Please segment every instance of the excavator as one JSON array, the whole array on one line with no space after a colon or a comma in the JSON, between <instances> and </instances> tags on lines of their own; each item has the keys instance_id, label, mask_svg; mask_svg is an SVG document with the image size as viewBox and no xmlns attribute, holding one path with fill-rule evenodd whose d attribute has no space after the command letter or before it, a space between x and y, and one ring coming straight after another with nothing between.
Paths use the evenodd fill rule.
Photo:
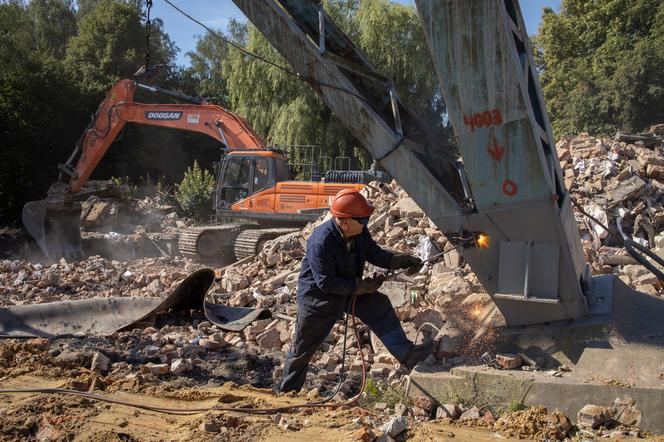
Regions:
<instances>
[{"instance_id":1,"label":"excavator","mask_svg":"<svg viewBox=\"0 0 664 442\"><path fill-rule=\"evenodd\" d=\"M264 142L241 117L202 98L189 96L131 79L123 79L110 89L65 164L59 165L59 178L50 188L46 200L27 202L22 211L23 224L49 258L79 259L83 256L80 228L81 202L91 194L80 191L127 122L202 133L216 139L223 147L223 158L217 170L215 205L216 219L232 221L213 225L189 228L180 234L179 247L182 254L206 262L246 257L257 253L265 241L298 228L315 219L328 207L332 197L342 189L350 188L361 189L365 183L377 177L380 173L328 170L323 181L292 181L287 155L284 151L266 146ZM137 89L172 97L188 104L150 104L134 102L134 95Z\"/></svg>"}]
</instances>

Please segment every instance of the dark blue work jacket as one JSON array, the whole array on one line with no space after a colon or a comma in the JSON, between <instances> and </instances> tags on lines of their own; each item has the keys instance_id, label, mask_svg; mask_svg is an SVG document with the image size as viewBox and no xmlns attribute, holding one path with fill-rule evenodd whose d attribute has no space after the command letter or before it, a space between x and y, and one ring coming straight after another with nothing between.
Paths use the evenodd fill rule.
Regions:
<instances>
[{"instance_id":1,"label":"dark blue work jacket","mask_svg":"<svg viewBox=\"0 0 664 442\"><path fill-rule=\"evenodd\" d=\"M364 266L366 261L383 268L389 268L393 254L379 247L373 239L366 226L360 235L354 236L354 249L352 253L348 250L341 231L333 218L315 228L307 243L307 250L302 262L299 278L297 295L298 303L301 307L324 314L339 316L344 312L356 285L356 277L362 277Z\"/></svg>"}]
</instances>

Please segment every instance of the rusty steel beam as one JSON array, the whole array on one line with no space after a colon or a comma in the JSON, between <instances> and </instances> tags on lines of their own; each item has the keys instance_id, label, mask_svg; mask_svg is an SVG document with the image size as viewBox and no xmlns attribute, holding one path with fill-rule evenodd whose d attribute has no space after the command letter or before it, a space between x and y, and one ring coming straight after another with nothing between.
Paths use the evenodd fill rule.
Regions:
<instances>
[{"instance_id":1,"label":"rusty steel beam","mask_svg":"<svg viewBox=\"0 0 664 442\"><path fill-rule=\"evenodd\" d=\"M589 312L584 290L588 277L578 230L555 150L555 145L532 57L529 41L518 0L416 0L416 4L461 153L477 210L467 221L466 227L490 232L495 247L485 251L467 250L464 256L489 292L510 325L518 325L581 318Z\"/></svg>"}]
</instances>

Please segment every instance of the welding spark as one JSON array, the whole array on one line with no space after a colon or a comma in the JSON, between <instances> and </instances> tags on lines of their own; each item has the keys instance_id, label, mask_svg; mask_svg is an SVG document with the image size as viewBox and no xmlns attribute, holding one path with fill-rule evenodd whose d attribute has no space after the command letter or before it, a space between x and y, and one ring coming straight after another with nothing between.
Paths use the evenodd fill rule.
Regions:
<instances>
[{"instance_id":1,"label":"welding spark","mask_svg":"<svg viewBox=\"0 0 664 442\"><path fill-rule=\"evenodd\" d=\"M478 248L484 249L489 247L490 245L490 240L489 236L483 233L480 233L476 238L476 244Z\"/></svg>"}]
</instances>

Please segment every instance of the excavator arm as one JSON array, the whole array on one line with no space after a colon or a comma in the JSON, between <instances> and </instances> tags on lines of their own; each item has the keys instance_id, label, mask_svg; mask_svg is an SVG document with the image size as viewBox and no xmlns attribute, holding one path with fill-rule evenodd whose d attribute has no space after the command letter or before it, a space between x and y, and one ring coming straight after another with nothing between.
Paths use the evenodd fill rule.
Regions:
<instances>
[{"instance_id":1,"label":"excavator arm","mask_svg":"<svg viewBox=\"0 0 664 442\"><path fill-rule=\"evenodd\" d=\"M253 131L241 117L221 107L205 103L199 104L149 104L132 102L137 87L154 91L155 87L141 84L131 80L121 80L109 91L105 99L100 105L94 119L84 133L73 154L65 165L59 167L62 173L69 176L69 193L77 193L90 176L126 123L132 123L164 127L201 133L210 136L231 149L248 149L257 150L265 149L265 145L261 138Z\"/></svg>"},{"instance_id":2,"label":"excavator arm","mask_svg":"<svg viewBox=\"0 0 664 442\"><path fill-rule=\"evenodd\" d=\"M52 185L45 200L27 202L22 211L23 224L45 253L52 259L61 257L77 259L83 255L79 228L80 204L73 201L127 122L198 132L210 136L231 149L266 150L264 142L247 124L240 116L218 106L209 104L204 100L126 79L119 82L111 88L65 164L59 166L60 173L58 181ZM196 104L145 104L132 101L137 87L188 101Z\"/></svg>"}]
</instances>

